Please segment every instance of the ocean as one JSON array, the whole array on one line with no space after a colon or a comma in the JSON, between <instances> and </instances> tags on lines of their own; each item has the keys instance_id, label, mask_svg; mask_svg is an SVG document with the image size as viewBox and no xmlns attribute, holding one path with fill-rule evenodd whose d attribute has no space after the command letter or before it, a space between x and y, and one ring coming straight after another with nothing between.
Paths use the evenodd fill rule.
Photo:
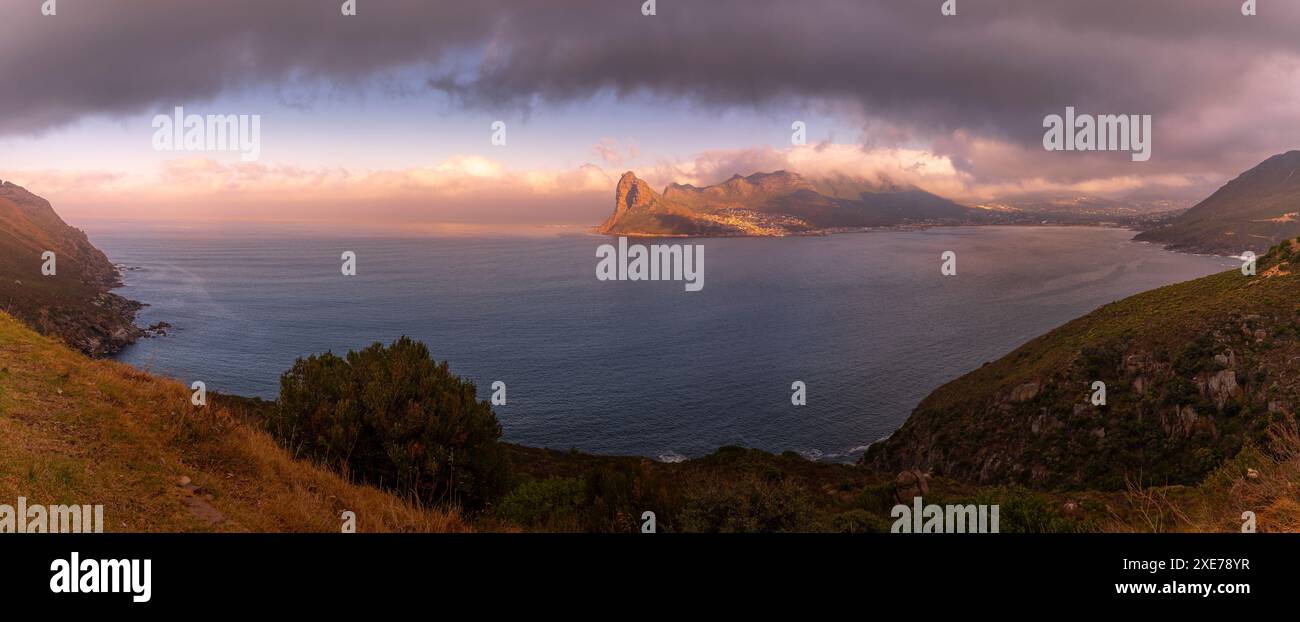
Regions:
<instances>
[{"instance_id":1,"label":"ocean","mask_svg":"<svg viewBox=\"0 0 1300 622\"><path fill-rule=\"evenodd\" d=\"M871 443L891 434L929 391L1040 334L1102 305L1142 291L1232 268L1233 259L1179 254L1130 240L1130 231L1088 227L975 227L845 234L820 237L657 240L704 245L706 285L699 292L686 292L681 281L601 281L596 278L596 248L612 240L589 235L470 237L351 236L260 228L226 231L90 228L91 241L127 268L120 294L147 304L136 323L169 322L170 335L140 341L117 355L117 360L188 383L203 380L210 391L275 398L280 375L300 356L331 350L338 353L406 335L421 340L459 376L474 381L483 400L498 379L507 385L507 404L495 407L507 441L533 446L674 460L705 455L725 444L797 452L814 459L851 462ZM356 252L357 275L341 275L342 252ZM940 274L941 253L956 253L956 276ZM807 385L807 405L791 405L793 382Z\"/></svg>"}]
</instances>

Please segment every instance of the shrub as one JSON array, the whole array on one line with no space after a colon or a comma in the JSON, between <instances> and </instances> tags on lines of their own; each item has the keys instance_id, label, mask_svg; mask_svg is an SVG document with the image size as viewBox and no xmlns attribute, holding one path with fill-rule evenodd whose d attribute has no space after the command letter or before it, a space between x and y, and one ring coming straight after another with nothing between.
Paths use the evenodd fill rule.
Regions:
<instances>
[{"instance_id":1,"label":"shrub","mask_svg":"<svg viewBox=\"0 0 1300 622\"><path fill-rule=\"evenodd\" d=\"M857 499L856 505L866 511L874 513L888 514L896 503L895 486L894 482L887 481L882 483L868 485L863 488Z\"/></svg>"},{"instance_id":2,"label":"shrub","mask_svg":"<svg viewBox=\"0 0 1300 622\"><path fill-rule=\"evenodd\" d=\"M808 492L790 481L771 482L753 478L747 478L740 481L721 483L716 482L700 487L687 495L681 521L685 531L713 533L744 532L787 532L812 531L815 514Z\"/></svg>"},{"instance_id":3,"label":"shrub","mask_svg":"<svg viewBox=\"0 0 1300 622\"><path fill-rule=\"evenodd\" d=\"M1211 369L1214 355L1213 343L1209 336L1203 335L1186 344L1174 355L1173 364L1174 371L1183 377L1194 377L1197 373Z\"/></svg>"},{"instance_id":4,"label":"shrub","mask_svg":"<svg viewBox=\"0 0 1300 622\"><path fill-rule=\"evenodd\" d=\"M892 523L882 516L860 509L854 509L832 516L830 528L832 532L857 534L862 533L890 533Z\"/></svg>"},{"instance_id":5,"label":"shrub","mask_svg":"<svg viewBox=\"0 0 1300 622\"><path fill-rule=\"evenodd\" d=\"M976 495L976 504L999 505L999 531L1003 533L1052 533L1075 532L1082 530L1084 526L1077 522L1061 515L1047 498L1018 486L1013 486L982 491Z\"/></svg>"},{"instance_id":6,"label":"shrub","mask_svg":"<svg viewBox=\"0 0 1300 622\"><path fill-rule=\"evenodd\" d=\"M582 480L574 478L548 478L540 480L530 480L521 484L504 497L496 507L497 516L518 526L549 531L571 531L581 528L580 515L584 498L584 486Z\"/></svg>"},{"instance_id":7,"label":"shrub","mask_svg":"<svg viewBox=\"0 0 1300 622\"><path fill-rule=\"evenodd\" d=\"M672 531L677 504L675 495L665 481L643 465L620 464L616 466L603 465L587 472L583 481L583 529L592 532L635 532L640 530L642 513L652 510L656 516L656 530L661 531Z\"/></svg>"},{"instance_id":8,"label":"shrub","mask_svg":"<svg viewBox=\"0 0 1300 622\"><path fill-rule=\"evenodd\" d=\"M1108 380L1114 378L1121 364L1124 352L1124 347L1122 343L1107 342L1107 343L1085 345L1079 352L1081 366L1088 378L1100 380Z\"/></svg>"},{"instance_id":9,"label":"shrub","mask_svg":"<svg viewBox=\"0 0 1300 622\"><path fill-rule=\"evenodd\" d=\"M300 359L282 376L279 401L269 423L272 434L291 449L337 469L360 481L390 488L430 503L456 502L469 509L480 508L501 494L508 470L500 443L501 428L487 401L477 401L475 385L450 374L446 363L434 362L425 344L403 337L387 346L377 343L341 358L329 352Z\"/></svg>"}]
</instances>

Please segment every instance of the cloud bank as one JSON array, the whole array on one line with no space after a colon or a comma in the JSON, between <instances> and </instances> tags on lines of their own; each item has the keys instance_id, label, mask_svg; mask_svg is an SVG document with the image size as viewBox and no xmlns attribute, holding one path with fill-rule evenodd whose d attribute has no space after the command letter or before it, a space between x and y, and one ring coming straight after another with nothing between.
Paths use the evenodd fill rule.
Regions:
<instances>
[{"instance_id":1,"label":"cloud bank","mask_svg":"<svg viewBox=\"0 0 1300 622\"><path fill-rule=\"evenodd\" d=\"M938 1L852 0L660 2L656 16L641 16L639 1L588 0L437 2L422 0L362 0L358 17L342 18L332 0L196 0L100 2L61 0L58 17L42 17L28 0L0 0L0 136L38 133L92 116L124 115L259 87L310 84L345 90L383 82L394 93L433 89L468 110L535 109L584 101L598 94L688 103L706 110L757 109L795 119L813 109L856 118L867 129L867 146L905 162L918 147L951 166L970 194L1092 184L1119 187L1133 178L1165 179L1169 188L1217 183L1267 156L1300 145L1300 3L1261 2L1260 17L1245 17L1232 0L987 0L958 2L958 16L942 17ZM1111 154L1046 157L1040 146L1042 118L1070 106L1092 112L1154 115L1154 159L1138 165ZM619 165L619 149L598 147L605 165ZM420 80L387 82L415 68Z\"/></svg>"}]
</instances>

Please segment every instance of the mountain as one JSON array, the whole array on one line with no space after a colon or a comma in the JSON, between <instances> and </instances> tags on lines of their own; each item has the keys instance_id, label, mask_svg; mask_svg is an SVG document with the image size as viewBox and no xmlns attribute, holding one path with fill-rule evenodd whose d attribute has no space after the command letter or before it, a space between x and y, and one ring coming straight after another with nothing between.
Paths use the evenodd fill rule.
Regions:
<instances>
[{"instance_id":1,"label":"mountain","mask_svg":"<svg viewBox=\"0 0 1300 622\"><path fill-rule=\"evenodd\" d=\"M740 229L705 217L685 206L667 199L652 189L649 184L629 172L621 177L616 189L615 211L598 230L602 233L661 235L715 235L738 234Z\"/></svg>"},{"instance_id":2,"label":"mountain","mask_svg":"<svg viewBox=\"0 0 1300 622\"><path fill-rule=\"evenodd\" d=\"M850 180L827 180L811 181L795 173L778 171L771 173L757 173L744 177L736 175L723 183L702 188L686 184L671 184L660 195L632 172L624 173L617 184L615 210L597 231L607 234L630 235L729 235L780 236L834 228L888 226L910 223L963 223L981 221L985 216L983 211L965 207L917 188L892 186L871 190L869 186Z\"/></svg>"},{"instance_id":3,"label":"mountain","mask_svg":"<svg viewBox=\"0 0 1300 622\"><path fill-rule=\"evenodd\" d=\"M1140 233L1135 239L1161 243L1172 249L1237 255L1248 250L1259 253L1282 240L1300 235L1300 164L1300 151L1293 150L1273 156L1224 185L1210 196L1163 226Z\"/></svg>"},{"instance_id":4,"label":"mountain","mask_svg":"<svg viewBox=\"0 0 1300 622\"><path fill-rule=\"evenodd\" d=\"M938 388L920 402L905 424L889 438L870 446L862 461L886 470L920 469L964 481L983 484L1021 484L1043 488L1120 489L1135 481L1162 485L1196 483L1247 447L1268 447L1279 422L1291 422L1300 401L1300 269L1300 242L1288 241L1258 259L1257 276L1246 276L1238 269L1146 292L1102 307L1029 342L1009 354ZM1104 382L1105 405L1093 405L1094 382Z\"/></svg>"},{"instance_id":5,"label":"mountain","mask_svg":"<svg viewBox=\"0 0 1300 622\"><path fill-rule=\"evenodd\" d=\"M56 214L49 202L10 182L0 182L0 309L12 314L45 334L58 336L67 343L90 355L99 356L110 354L139 338L144 333L132 323L139 305L109 291L121 285L117 270L104 254L93 246L82 231L69 226ZM46 251L55 253L55 275L47 276L42 273L43 256Z\"/></svg>"}]
</instances>

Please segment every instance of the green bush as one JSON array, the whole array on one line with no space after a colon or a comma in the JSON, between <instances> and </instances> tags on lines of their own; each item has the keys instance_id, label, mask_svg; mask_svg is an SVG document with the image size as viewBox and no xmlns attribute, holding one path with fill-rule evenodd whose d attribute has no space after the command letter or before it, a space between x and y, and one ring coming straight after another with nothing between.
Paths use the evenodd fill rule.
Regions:
<instances>
[{"instance_id":1,"label":"green bush","mask_svg":"<svg viewBox=\"0 0 1300 622\"><path fill-rule=\"evenodd\" d=\"M449 373L447 364L433 361L425 344L403 337L388 346L378 343L342 358L331 353L301 358L281 378L280 399L268 425L273 435L292 450L346 473L352 479L388 488L430 503L452 502L472 510L482 507L503 493L508 467L500 444L501 428L487 401L477 401L475 386Z\"/></svg>"},{"instance_id":2,"label":"green bush","mask_svg":"<svg viewBox=\"0 0 1300 622\"><path fill-rule=\"evenodd\" d=\"M529 480L519 485L501 500L495 508L497 516L520 527L550 531L571 531L581 528L581 512L584 501L584 482L575 478L549 478L541 480Z\"/></svg>"},{"instance_id":3,"label":"green bush","mask_svg":"<svg viewBox=\"0 0 1300 622\"><path fill-rule=\"evenodd\" d=\"M865 511L880 514L888 514L896 503L895 486L893 482L886 481L878 484L866 485L858 496L856 505Z\"/></svg>"},{"instance_id":4,"label":"green bush","mask_svg":"<svg viewBox=\"0 0 1300 622\"><path fill-rule=\"evenodd\" d=\"M1174 356L1173 365L1175 372L1181 376L1190 378L1203 371L1211 370L1215 353L1212 339L1206 335L1202 335L1182 347Z\"/></svg>"},{"instance_id":5,"label":"green bush","mask_svg":"<svg viewBox=\"0 0 1300 622\"><path fill-rule=\"evenodd\" d=\"M1017 486L1011 486L982 491L976 495L975 504L999 505L999 532L1004 533L1064 533L1082 531L1085 526L1061 514L1048 499L1024 488Z\"/></svg>"}]
</instances>

